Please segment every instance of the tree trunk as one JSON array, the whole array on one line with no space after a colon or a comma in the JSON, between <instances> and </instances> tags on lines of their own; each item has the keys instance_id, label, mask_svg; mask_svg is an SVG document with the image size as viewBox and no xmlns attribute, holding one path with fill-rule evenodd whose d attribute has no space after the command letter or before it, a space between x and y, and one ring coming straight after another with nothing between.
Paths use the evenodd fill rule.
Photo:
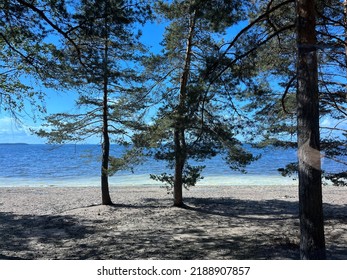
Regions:
<instances>
[{"instance_id":1,"label":"tree trunk","mask_svg":"<svg viewBox=\"0 0 347 280\"><path fill-rule=\"evenodd\" d=\"M345 63L344 68L345 66L347 70L347 0L344 0L343 4L344 6L344 35L345 43L344 41L345 45ZM346 93L347 93L347 83L345 87ZM346 96L347 99L347 94Z\"/></svg>"},{"instance_id":2,"label":"tree trunk","mask_svg":"<svg viewBox=\"0 0 347 280\"><path fill-rule=\"evenodd\" d=\"M103 113L103 118L102 116L103 123L102 136L103 134L102 153L101 181L102 203L104 205L111 205L113 204L110 197L109 188L108 176L110 147L110 143L108 127L108 74L109 76L108 69L108 38L106 33L103 65L104 63L103 75L103 107L102 105ZM107 16L105 16L105 25L106 31L108 27Z\"/></svg>"},{"instance_id":3,"label":"tree trunk","mask_svg":"<svg viewBox=\"0 0 347 280\"><path fill-rule=\"evenodd\" d=\"M104 118L103 121L104 121L103 126L103 133L102 154L102 158L101 179L101 184L102 200L102 204L105 205L112 205L112 203L109 192L108 173L109 159L110 143L108 134L107 123L107 119ZM108 110L103 110L106 111Z\"/></svg>"},{"instance_id":4,"label":"tree trunk","mask_svg":"<svg viewBox=\"0 0 347 280\"><path fill-rule=\"evenodd\" d=\"M298 78L297 91L297 136L298 134L299 191L300 233L301 231L300 248L300 253L301 259L326 259L325 247L322 199L321 165L320 150L319 117L318 79L315 24L316 26L315 6L315 0L297 0L297 33L298 55L297 74Z\"/></svg>"},{"instance_id":5,"label":"tree trunk","mask_svg":"<svg viewBox=\"0 0 347 280\"><path fill-rule=\"evenodd\" d=\"M182 134L182 128L178 127L176 127L174 133L175 155L175 161L174 188L173 192L174 198L174 206L181 207L184 205L183 202L183 170L185 162L184 147L182 148L181 140ZM184 133L183 136L184 138Z\"/></svg>"},{"instance_id":6,"label":"tree trunk","mask_svg":"<svg viewBox=\"0 0 347 280\"><path fill-rule=\"evenodd\" d=\"M188 35L187 42L183 72L180 81L179 103L178 106L175 126L174 131L175 159L174 190L174 205L179 207L183 206L183 173L184 166L186 162L186 156L185 127L185 119L187 91L187 87L189 78L193 43L193 39L195 26L196 16L195 10L190 16L189 31Z\"/></svg>"}]
</instances>

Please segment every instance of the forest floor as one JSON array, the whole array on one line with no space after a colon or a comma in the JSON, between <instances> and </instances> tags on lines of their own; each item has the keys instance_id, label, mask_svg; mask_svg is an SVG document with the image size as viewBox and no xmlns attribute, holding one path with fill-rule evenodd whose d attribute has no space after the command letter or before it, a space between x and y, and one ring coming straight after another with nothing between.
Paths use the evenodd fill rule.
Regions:
<instances>
[{"instance_id":1,"label":"forest floor","mask_svg":"<svg viewBox=\"0 0 347 280\"><path fill-rule=\"evenodd\" d=\"M99 188L57 187L34 188L22 187L0 188L0 259L118 259L215 259L299 259L299 231L297 186L271 186L207 187L196 187L184 192L186 208L172 207L172 196L163 188L151 187L111 188L111 196L115 205L102 207ZM325 186L323 190L327 255L329 259L347 259L347 188Z\"/></svg>"}]
</instances>

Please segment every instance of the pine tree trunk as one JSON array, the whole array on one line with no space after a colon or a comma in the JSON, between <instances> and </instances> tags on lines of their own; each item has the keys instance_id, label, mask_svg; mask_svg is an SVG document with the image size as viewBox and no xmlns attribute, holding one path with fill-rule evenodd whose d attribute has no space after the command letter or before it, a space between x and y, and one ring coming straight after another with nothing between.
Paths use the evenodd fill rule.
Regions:
<instances>
[{"instance_id":1,"label":"pine tree trunk","mask_svg":"<svg viewBox=\"0 0 347 280\"><path fill-rule=\"evenodd\" d=\"M105 205L112 205L112 203L109 192L108 173L109 159L110 143L108 135L107 124L107 120L104 119L103 129L103 133L102 154L102 158L101 179L101 184L102 200L102 204Z\"/></svg>"},{"instance_id":2,"label":"pine tree trunk","mask_svg":"<svg viewBox=\"0 0 347 280\"><path fill-rule=\"evenodd\" d=\"M344 41L345 45L345 63L344 68L345 66L347 70L347 0L344 0L343 4L344 6L344 35L345 43ZM345 88L346 90L346 94L347 92L347 84Z\"/></svg>"},{"instance_id":3,"label":"pine tree trunk","mask_svg":"<svg viewBox=\"0 0 347 280\"><path fill-rule=\"evenodd\" d=\"M103 109L103 134L102 153L102 157L101 178L101 182L102 204L105 205L112 205L112 203L109 192L108 173L109 165L110 143L108 129L108 115L107 92L107 85L106 87L104 86Z\"/></svg>"},{"instance_id":4,"label":"pine tree trunk","mask_svg":"<svg viewBox=\"0 0 347 280\"><path fill-rule=\"evenodd\" d=\"M102 204L105 205L112 205L112 203L109 192L108 173L109 165L110 143L108 129L108 112L107 95L108 91L107 90L107 86L104 85L103 108L103 131L102 156L101 178L101 182Z\"/></svg>"},{"instance_id":5,"label":"pine tree trunk","mask_svg":"<svg viewBox=\"0 0 347 280\"><path fill-rule=\"evenodd\" d=\"M297 76L298 74L297 97L297 107L298 154L299 168L298 172L299 180L299 200L300 222L300 231L301 235L300 244L300 253L301 259L326 259L325 249L324 226L322 200L321 162L320 155L319 114L318 85L317 57L316 50L316 36L315 29L316 21L314 0L297 0L297 33L298 53Z\"/></svg>"},{"instance_id":6,"label":"pine tree trunk","mask_svg":"<svg viewBox=\"0 0 347 280\"><path fill-rule=\"evenodd\" d=\"M103 77L103 118L102 116L103 124L103 128L102 133L103 137L102 150L102 157L101 178L102 205L112 205L112 203L109 191L108 172L109 166L110 144L109 134L108 127L108 71L108 38L106 33L105 44L103 63L104 64ZM105 18L105 27L107 31L108 26L107 15Z\"/></svg>"},{"instance_id":7,"label":"pine tree trunk","mask_svg":"<svg viewBox=\"0 0 347 280\"><path fill-rule=\"evenodd\" d=\"M174 196L174 206L181 207L184 205L183 202L183 170L185 162L184 153L182 149L181 138L182 132L180 127L176 127L174 132L175 154L175 173L173 194Z\"/></svg>"},{"instance_id":8,"label":"pine tree trunk","mask_svg":"<svg viewBox=\"0 0 347 280\"><path fill-rule=\"evenodd\" d=\"M185 58L183 70L180 81L179 104L178 104L176 120L174 134L175 156L174 193L174 206L183 206L183 172L184 166L186 162L186 158L187 150L186 152L185 131L185 119L187 92L187 88L190 71L193 44L193 40L196 18L196 13L194 10L190 17L188 38L187 39Z\"/></svg>"}]
</instances>

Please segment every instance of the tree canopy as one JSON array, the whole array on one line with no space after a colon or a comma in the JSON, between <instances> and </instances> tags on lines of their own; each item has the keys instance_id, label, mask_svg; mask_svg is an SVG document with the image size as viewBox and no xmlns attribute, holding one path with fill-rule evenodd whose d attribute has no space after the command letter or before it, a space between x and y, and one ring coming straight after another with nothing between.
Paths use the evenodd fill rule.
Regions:
<instances>
[{"instance_id":1,"label":"tree canopy","mask_svg":"<svg viewBox=\"0 0 347 280\"><path fill-rule=\"evenodd\" d=\"M152 119L151 124L142 132L134 136L134 141L137 146L149 148L151 152L157 160L163 160L168 162L168 168L173 170L172 174L151 175L151 178L164 182L166 186L173 189L174 195L174 205L179 206L183 205L182 187L194 186L201 177L201 172L204 167L200 164L204 159L213 157L221 153L232 169L242 169L255 158L243 148L241 141L237 137L246 132L249 121L234 105L238 96L242 91L242 76L248 75L240 71L238 67L232 67L227 71L212 84L209 79L208 68L218 59L219 51L223 44L223 36L228 28L243 19L245 6L237 1L173 1L169 3L160 0L155 7L159 17L163 17L168 23L162 43L164 51L160 54L153 55L146 61L147 70L155 84L152 96L153 103L158 108ZM226 64L230 61L226 57L222 63Z\"/></svg>"},{"instance_id":2,"label":"tree canopy","mask_svg":"<svg viewBox=\"0 0 347 280\"><path fill-rule=\"evenodd\" d=\"M129 120L141 120L143 105L139 100L144 101L143 95L144 89L139 62L145 50L138 40L140 34L136 25L142 23L150 15L147 4L131 1L98 0L93 1L43 1L33 2L20 1L9 10L15 14L21 24L31 16L38 16L31 29L29 24L26 40L32 44L37 41L35 49L25 44L11 46L12 33L3 36L7 47L22 59L27 59L25 67L35 67L28 73L40 76L47 86L57 86L78 92L79 97L76 102L77 112L59 113L46 117L46 129L41 129L36 132L39 136L47 138L50 143L57 143L80 142L96 135L101 138L102 148L101 180L102 198L103 204L112 204L108 187L108 176L112 174L124 166L129 167L138 162L134 157L135 153L131 151L117 157L110 157L110 144L112 140L120 144L128 144L128 130L136 123ZM7 20L6 27L11 31L13 21ZM22 43L22 39L15 34L12 39ZM39 30L40 34L35 33L35 28ZM32 94L33 99L39 95ZM114 166L109 168L110 161ZM21 13L21 7L26 13ZM30 35L35 39L30 41ZM23 52L22 48L29 51ZM33 37L37 34L38 38Z\"/></svg>"},{"instance_id":3,"label":"tree canopy","mask_svg":"<svg viewBox=\"0 0 347 280\"><path fill-rule=\"evenodd\" d=\"M43 112L44 89L50 87L69 89L77 93L76 110L45 116L46 125L37 133L52 143L82 142L96 134L101 140L101 184L103 204L113 204L109 195L108 177L123 167L130 168L140 162L139 157L145 154L167 163L169 172L151 175L152 179L161 181L173 190L175 206L184 206L182 188L194 186L202 177L204 159L221 155L230 168L243 171L248 164L257 159L245 147L244 143L249 142L260 147L269 145L298 148L298 161L279 169L285 176L297 171L300 191L300 217L302 236L301 246L302 258L325 258L322 204L322 177L338 185L346 185L347 121L347 2L339 0L266 0L250 1L216 0L206 1L196 0L149 1L115 0L54 0L16 1L2 0L0 6L0 109L16 114L24 109L27 103ZM166 26L162 41L162 52L151 53L141 42L141 32L144 24L153 19L164 22ZM111 156L110 143L125 145L129 149L122 155ZM333 170L325 170L320 158L333 160L340 166ZM32 86L27 79L34 79L42 88Z\"/></svg>"}]
</instances>

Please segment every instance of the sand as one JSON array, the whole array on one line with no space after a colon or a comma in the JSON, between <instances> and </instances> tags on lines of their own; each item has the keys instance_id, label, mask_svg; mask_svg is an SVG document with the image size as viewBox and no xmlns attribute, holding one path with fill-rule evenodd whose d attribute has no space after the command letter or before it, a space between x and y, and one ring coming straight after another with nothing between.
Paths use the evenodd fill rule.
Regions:
<instances>
[{"instance_id":1,"label":"sand","mask_svg":"<svg viewBox=\"0 0 347 280\"><path fill-rule=\"evenodd\" d=\"M157 187L111 187L111 196L115 206L101 206L100 188L60 187L52 187L38 188L22 187L0 188L0 259L74 259L211 259L299 259L299 231L297 186L254 186L212 187L202 186L184 192L186 208L172 207L172 195L167 193L165 189ZM347 259L347 201L346 188L326 186L323 190L327 254L329 259Z\"/></svg>"}]
</instances>

